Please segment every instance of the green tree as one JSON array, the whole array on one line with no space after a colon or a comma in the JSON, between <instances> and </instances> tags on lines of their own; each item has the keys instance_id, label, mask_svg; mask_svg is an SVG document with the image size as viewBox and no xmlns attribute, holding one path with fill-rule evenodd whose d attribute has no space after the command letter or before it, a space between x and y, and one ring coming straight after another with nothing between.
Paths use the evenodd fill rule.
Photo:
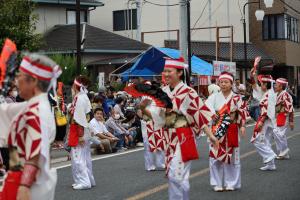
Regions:
<instances>
[{"instance_id":1,"label":"green tree","mask_svg":"<svg viewBox=\"0 0 300 200\"><path fill-rule=\"evenodd\" d=\"M41 34L35 34L36 26L38 19L38 15L33 13L35 6L30 0L0 0L0 47L2 47L5 38L9 38L15 42L17 46L18 50L37 51L41 44L42 38Z\"/></svg>"},{"instance_id":2,"label":"green tree","mask_svg":"<svg viewBox=\"0 0 300 200\"><path fill-rule=\"evenodd\" d=\"M61 81L65 84L68 85L70 85L73 81L76 76L76 65L77 67L76 61L76 57L71 56L69 55L56 54L49 56L52 59L60 66L63 72L59 79ZM84 66L83 64L81 67L81 74L83 75L87 75L87 71Z\"/></svg>"}]
</instances>

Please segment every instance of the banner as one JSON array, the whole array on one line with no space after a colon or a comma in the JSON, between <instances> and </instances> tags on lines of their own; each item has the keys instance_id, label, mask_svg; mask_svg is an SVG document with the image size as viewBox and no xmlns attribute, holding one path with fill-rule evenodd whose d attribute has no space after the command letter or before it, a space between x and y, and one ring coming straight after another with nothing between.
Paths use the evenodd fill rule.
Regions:
<instances>
[{"instance_id":1,"label":"banner","mask_svg":"<svg viewBox=\"0 0 300 200\"><path fill-rule=\"evenodd\" d=\"M99 83L98 88L105 87L105 73L103 72L99 72L98 79L99 81L98 85Z\"/></svg>"},{"instance_id":2,"label":"banner","mask_svg":"<svg viewBox=\"0 0 300 200\"><path fill-rule=\"evenodd\" d=\"M236 63L234 62L217 61L213 61L214 72L214 76L218 76L222 73L220 72L226 71L232 73L236 78Z\"/></svg>"}]
</instances>

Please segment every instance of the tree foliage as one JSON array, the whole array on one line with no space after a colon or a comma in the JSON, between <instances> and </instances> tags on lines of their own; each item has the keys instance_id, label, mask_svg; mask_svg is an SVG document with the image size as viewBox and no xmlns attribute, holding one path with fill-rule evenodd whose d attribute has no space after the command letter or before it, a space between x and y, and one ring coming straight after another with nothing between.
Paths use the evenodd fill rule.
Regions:
<instances>
[{"instance_id":1,"label":"tree foliage","mask_svg":"<svg viewBox=\"0 0 300 200\"><path fill-rule=\"evenodd\" d=\"M76 61L76 57L68 55L57 54L53 54L55 55L48 56L52 59L60 66L63 72L59 79L59 81L61 81L66 85L70 85L72 84L74 79L76 76L76 65L77 67ZM84 65L81 65L81 74L83 75L87 75L87 71L84 67Z\"/></svg>"},{"instance_id":2,"label":"tree foliage","mask_svg":"<svg viewBox=\"0 0 300 200\"><path fill-rule=\"evenodd\" d=\"M2 47L5 38L9 38L14 41L17 45L18 50L36 51L41 46L42 36L38 34L35 34L36 24L38 20L38 16L34 12L35 5L29 0L0 0L0 47Z\"/></svg>"}]
</instances>

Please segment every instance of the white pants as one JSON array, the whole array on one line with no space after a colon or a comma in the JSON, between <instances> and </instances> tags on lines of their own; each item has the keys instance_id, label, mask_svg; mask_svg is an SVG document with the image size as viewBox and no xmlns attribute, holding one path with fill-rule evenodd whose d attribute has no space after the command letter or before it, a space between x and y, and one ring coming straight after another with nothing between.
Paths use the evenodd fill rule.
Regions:
<instances>
[{"instance_id":1,"label":"white pants","mask_svg":"<svg viewBox=\"0 0 300 200\"><path fill-rule=\"evenodd\" d=\"M185 162L185 164L182 160L180 146L178 143L176 149L173 159L171 160L170 167L168 175L169 183L168 194L169 192L169 200L188 200L189 198L189 193L190 187L189 180L191 165L191 161Z\"/></svg>"},{"instance_id":2,"label":"white pants","mask_svg":"<svg viewBox=\"0 0 300 200\"><path fill-rule=\"evenodd\" d=\"M76 147L72 147L71 150L72 171L74 182L75 184L79 184L83 186L88 187L95 186L95 182L92 171L92 162L91 158L90 145L88 141L86 141L84 145L79 145Z\"/></svg>"},{"instance_id":3,"label":"white pants","mask_svg":"<svg viewBox=\"0 0 300 200\"><path fill-rule=\"evenodd\" d=\"M225 187L230 187L236 189L242 188L241 187L241 172L240 157L239 148L235 148L231 160L231 164L224 163L220 161L210 157L209 159L210 169L210 183L212 186Z\"/></svg>"},{"instance_id":4,"label":"white pants","mask_svg":"<svg viewBox=\"0 0 300 200\"><path fill-rule=\"evenodd\" d=\"M273 134L273 128L271 124L270 120L266 120L264 124L261 131L257 137L253 142L254 145L257 151L263 159L263 163L268 163L273 160L276 156L271 146L271 141L270 141Z\"/></svg>"},{"instance_id":5,"label":"white pants","mask_svg":"<svg viewBox=\"0 0 300 200\"><path fill-rule=\"evenodd\" d=\"M282 127L278 127L276 126L273 131L274 131L274 138L277 150L279 154L287 150L288 150L287 138L286 133L288 126L286 125Z\"/></svg>"},{"instance_id":6,"label":"white pants","mask_svg":"<svg viewBox=\"0 0 300 200\"><path fill-rule=\"evenodd\" d=\"M162 151L151 152L150 149L147 134L146 137L143 133L144 152L145 165L145 169L149 171L149 170L157 168L165 168L165 153Z\"/></svg>"}]
</instances>

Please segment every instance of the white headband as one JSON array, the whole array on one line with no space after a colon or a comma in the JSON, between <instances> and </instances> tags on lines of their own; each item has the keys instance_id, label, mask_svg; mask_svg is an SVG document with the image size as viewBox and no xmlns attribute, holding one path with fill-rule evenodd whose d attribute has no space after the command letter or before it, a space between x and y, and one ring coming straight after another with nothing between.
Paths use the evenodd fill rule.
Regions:
<instances>
[{"instance_id":1,"label":"white headband","mask_svg":"<svg viewBox=\"0 0 300 200\"><path fill-rule=\"evenodd\" d=\"M223 79L227 79L233 82L233 77L231 75L227 74L223 74L219 76L219 80Z\"/></svg>"}]
</instances>

